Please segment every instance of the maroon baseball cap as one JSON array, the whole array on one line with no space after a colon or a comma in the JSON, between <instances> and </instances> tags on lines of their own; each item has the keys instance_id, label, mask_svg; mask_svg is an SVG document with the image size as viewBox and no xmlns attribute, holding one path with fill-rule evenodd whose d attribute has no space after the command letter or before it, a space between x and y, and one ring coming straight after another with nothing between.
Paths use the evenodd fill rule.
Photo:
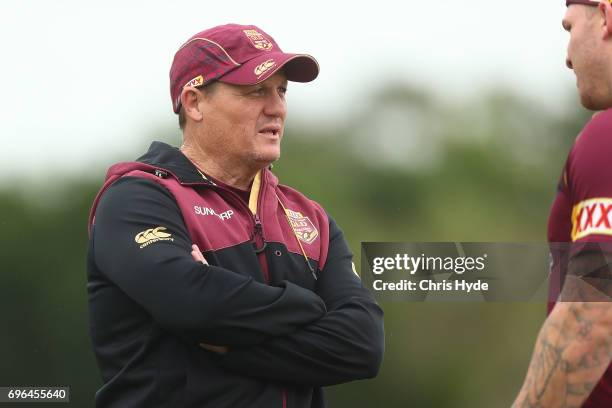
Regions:
<instances>
[{"instance_id":1,"label":"maroon baseball cap","mask_svg":"<svg viewBox=\"0 0 612 408\"><path fill-rule=\"evenodd\" d=\"M174 113L178 113L180 109L180 97L183 88L187 86L201 86L216 80L234 85L252 85L262 82L284 67L284 71L288 81L307 82L314 80L318 75L319 67L315 58L306 54L298 54L284 53L270 35L253 25L228 24L214 27L196 34L183 44L176 53L170 71L170 89Z\"/></svg>"},{"instance_id":2,"label":"maroon baseball cap","mask_svg":"<svg viewBox=\"0 0 612 408\"><path fill-rule=\"evenodd\" d=\"M568 7L573 4L579 4L593 6L598 6L599 4L599 0L594 1L592 0L566 0L566 6L568 6Z\"/></svg>"}]
</instances>

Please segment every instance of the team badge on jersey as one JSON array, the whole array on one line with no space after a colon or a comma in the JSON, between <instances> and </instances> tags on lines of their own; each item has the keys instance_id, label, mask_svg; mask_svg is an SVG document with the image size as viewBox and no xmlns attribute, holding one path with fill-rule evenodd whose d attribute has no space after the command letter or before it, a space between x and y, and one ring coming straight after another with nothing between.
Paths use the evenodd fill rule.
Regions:
<instances>
[{"instance_id":1,"label":"team badge on jersey","mask_svg":"<svg viewBox=\"0 0 612 408\"><path fill-rule=\"evenodd\" d=\"M580 202L573 207L572 214L572 232L571 237L573 242L589 235L612 235L612 198L594 198Z\"/></svg>"},{"instance_id":2,"label":"team badge on jersey","mask_svg":"<svg viewBox=\"0 0 612 408\"><path fill-rule=\"evenodd\" d=\"M318 236L318 231L314 225L309 219L310 218L304 216L299 212L286 209L286 213L288 217L290 224L299 240L307 244L311 244Z\"/></svg>"},{"instance_id":3,"label":"team badge on jersey","mask_svg":"<svg viewBox=\"0 0 612 408\"><path fill-rule=\"evenodd\" d=\"M270 51L274 45L260 33L258 31L251 29L247 30L242 30L249 39L255 48L265 51Z\"/></svg>"}]
</instances>

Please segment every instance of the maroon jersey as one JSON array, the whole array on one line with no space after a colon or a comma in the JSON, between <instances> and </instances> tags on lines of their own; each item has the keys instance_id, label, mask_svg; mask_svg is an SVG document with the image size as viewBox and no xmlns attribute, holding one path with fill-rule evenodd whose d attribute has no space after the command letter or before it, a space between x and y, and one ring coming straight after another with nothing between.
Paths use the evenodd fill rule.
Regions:
<instances>
[{"instance_id":1,"label":"maroon jersey","mask_svg":"<svg viewBox=\"0 0 612 408\"><path fill-rule=\"evenodd\" d=\"M594 117L585 127L577 139L569 155L559 183L558 191L551 210L548 223L548 240L551 244L552 261L551 266L549 313L553 308L565 278L568 259L584 251L588 243L611 243L600 246L605 250L612 252L612 108ZM583 407L588 408L612 407L612 366L611 364ZM571 249L553 243L567 243L572 242Z\"/></svg>"}]
</instances>

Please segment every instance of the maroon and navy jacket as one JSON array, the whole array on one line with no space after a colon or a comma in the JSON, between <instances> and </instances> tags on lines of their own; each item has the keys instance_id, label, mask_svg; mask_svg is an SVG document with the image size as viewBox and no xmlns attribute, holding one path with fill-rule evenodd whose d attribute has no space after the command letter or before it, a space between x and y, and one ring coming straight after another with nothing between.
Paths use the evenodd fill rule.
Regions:
<instances>
[{"instance_id":1,"label":"maroon and navy jacket","mask_svg":"<svg viewBox=\"0 0 612 408\"><path fill-rule=\"evenodd\" d=\"M88 286L91 337L104 384L96 394L97 408L126 407L263 407L268 408L325 407L325 401L321 387L375 376L380 368L384 346L382 311L353 270L352 255L340 229L322 207L295 190L280 184L267 168L255 178L248 203L238 193L207 178L177 149L155 141L147 153L135 162L116 164L109 169L106 180L91 209L88 261ZM209 265L192 260L191 245L198 244ZM199 343L229 347L229 351L222 355L200 348Z\"/></svg>"},{"instance_id":2,"label":"maroon and navy jacket","mask_svg":"<svg viewBox=\"0 0 612 408\"><path fill-rule=\"evenodd\" d=\"M561 291L568 269L568 265L571 259L585 254L594 250L612 253L612 108L595 116L586 126L577 139L567 159L548 221L548 240L551 244L552 261L551 266L549 312L553 310L554 304ZM611 364L583 406L585 408L602 408L612 406L612 366ZM608 275L603 278L610 282L611 277L607 268Z\"/></svg>"}]
</instances>

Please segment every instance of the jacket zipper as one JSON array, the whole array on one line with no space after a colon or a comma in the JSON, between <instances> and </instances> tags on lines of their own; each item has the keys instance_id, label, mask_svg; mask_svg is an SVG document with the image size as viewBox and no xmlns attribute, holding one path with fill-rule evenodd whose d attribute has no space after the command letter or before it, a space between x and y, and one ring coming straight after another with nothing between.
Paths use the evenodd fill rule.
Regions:
<instances>
[{"instance_id":1,"label":"jacket zipper","mask_svg":"<svg viewBox=\"0 0 612 408\"><path fill-rule=\"evenodd\" d=\"M263 272L266 283L270 284L270 276L266 256L264 251L267 245L263 232L263 226L259 217L260 208L262 208L262 204L265 191L266 178L265 171L262 170L261 172L259 189L256 206L253 216L254 224L254 233L253 240L256 254Z\"/></svg>"},{"instance_id":2,"label":"jacket zipper","mask_svg":"<svg viewBox=\"0 0 612 408\"><path fill-rule=\"evenodd\" d=\"M258 194L256 207L253 216L255 224L254 227L255 239L259 233L262 245L258 251L256 248L256 252L265 277L268 284L270 283L270 279L268 265L264 250L267 245L263 233L263 226L259 217L260 211L263 211L262 203L263 203L267 185L266 184L266 173L263 169L260 174L261 174L260 184ZM281 392L282 402L282 408L288 408L287 393L287 389L283 387ZM255 245L258 245L257 241L255 240Z\"/></svg>"},{"instance_id":3,"label":"jacket zipper","mask_svg":"<svg viewBox=\"0 0 612 408\"><path fill-rule=\"evenodd\" d=\"M265 281L268 285L270 282L269 271L265 254L265 249L267 245L263 233L263 227L260 220L258 215L254 213L253 217L254 221L254 230L252 242L253 246L264 276Z\"/></svg>"},{"instance_id":4,"label":"jacket zipper","mask_svg":"<svg viewBox=\"0 0 612 408\"><path fill-rule=\"evenodd\" d=\"M263 226L258 213L262 203L265 189L265 172L262 170L261 181L257 201L257 207L255 213L252 213L250 208L246 205L238 195L232 191L224 188L215 184L211 186L230 195L233 201L237 202L241 207L246 208L248 212L252 214L253 228L252 244L262 270L266 284L270 283L269 271L264 251L267 245L263 232ZM287 390L283 387L281 392L282 404L282 408L288 408L287 397Z\"/></svg>"},{"instance_id":5,"label":"jacket zipper","mask_svg":"<svg viewBox=\"0 0 612 408\"><path fill-rule=\"evenodd\" d=\"M253 215L254 224L253 241L254 251L258 254L265 250L267 243L264 238L263 233L263 228L260 220L258 214Z\"/></svg>"},{"instance_id":6,"label":"jacket zipper","mask_svg":"<svg viewBox=\"0 0 612 408\"><path fill-rule=\"evenodd\" d=\"M264 251L267 245L263 232L263 227L257 211L260 207L264 190L262 188L264 184L263 180L266 176L263 174L257 201L257 208L254 214L248 206L243 202L242 198L232 191L216 184L210 184L209 186L230 196L233 202L244 209L251 214L252 227L251 242L252 245L261 267L265 283L269 284L270 280L269 271Z\"/></svg>"}]
</instances>

